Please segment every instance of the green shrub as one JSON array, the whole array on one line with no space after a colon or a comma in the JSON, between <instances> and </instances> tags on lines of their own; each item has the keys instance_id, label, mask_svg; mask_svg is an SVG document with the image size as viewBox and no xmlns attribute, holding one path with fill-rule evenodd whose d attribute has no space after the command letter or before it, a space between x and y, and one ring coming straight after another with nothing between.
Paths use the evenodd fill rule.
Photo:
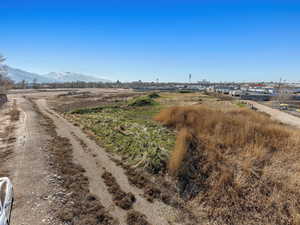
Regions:
<instances>
[{"instance_id":1,"label":"green shrub","mask_svg":"<svg viewBox=\"0 0 300 225\"><path fill-rule=\"evenodd\" d=\"M156 102L151 98L147 96L144 96L136 98L129 102L128 106L132 106L136 107L147 106L155 105L158 103Z\"/></svg>"}]
</instances>

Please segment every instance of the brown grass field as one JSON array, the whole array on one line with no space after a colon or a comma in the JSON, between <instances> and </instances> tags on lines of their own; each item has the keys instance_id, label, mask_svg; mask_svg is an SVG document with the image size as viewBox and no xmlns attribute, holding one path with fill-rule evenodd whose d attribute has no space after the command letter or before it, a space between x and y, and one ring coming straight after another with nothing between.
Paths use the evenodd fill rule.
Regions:
<instances>
[{"instance_id":1,"label":"brown grass field","mask_svg":"<svg viewBox=\"0 0 300 225\"><path fill-rule=\"evenodd\" d=\"M182 196L186 199L191 210L197 215L205 215L208 224L300 224L300 195L299 184L300 170L299 161L300 157L299 148L299 132L272 120L267 115L246 109L239 109L224 111L210 108L206 106L181 106L177 107L171 107L163 110L156 116L155 120L177 131L176 145L170 157L169 164L169 172L175 176Z\"/></svg>"}]
</instances>

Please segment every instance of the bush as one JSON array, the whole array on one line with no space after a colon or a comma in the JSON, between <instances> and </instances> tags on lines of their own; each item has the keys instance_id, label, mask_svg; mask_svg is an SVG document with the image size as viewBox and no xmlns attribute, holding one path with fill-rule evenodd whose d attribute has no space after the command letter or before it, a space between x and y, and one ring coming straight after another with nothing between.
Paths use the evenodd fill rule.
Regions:
<instances>
[{"instance_id":1,"label":"bush","mask_svg":"<svg viewBox=\"0 0 300 225\"><path fill-rule=\"evenodd\" d=\"M130 102L129 102L128 106L132 106L136 107L147 106L155 105L158 103L156 102L151 98L147 96L141 96L143 97L139 97L134 99Z\"/></svg>"}]
</instances>

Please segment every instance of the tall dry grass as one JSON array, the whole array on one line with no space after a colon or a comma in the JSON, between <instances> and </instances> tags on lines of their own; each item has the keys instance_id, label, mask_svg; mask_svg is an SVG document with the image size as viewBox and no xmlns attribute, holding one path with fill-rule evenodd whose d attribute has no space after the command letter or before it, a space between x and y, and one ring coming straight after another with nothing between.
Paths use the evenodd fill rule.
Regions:
<instances>
[{"instance_id":1,"label":"tall dry grass","mask_svg":"<svg viewBox=\"0 0 300 225\"><path fill-rule=\"evenodd\" d=\"M265 114L245 109L239 109L225 112L208 108L204 106L187 106L183 107L173 107L162 110L155 118L155 120L171 128L176 129L178 133L175 148L171 154L169 162L169 172L177 177L182 196L202 206L201 210L205 211L208 218L212 223L225 224L297 224L300 217L300 192L299 188L300 182L300 173L299 132L272 120Z\"/></svg>"}]
</instances>

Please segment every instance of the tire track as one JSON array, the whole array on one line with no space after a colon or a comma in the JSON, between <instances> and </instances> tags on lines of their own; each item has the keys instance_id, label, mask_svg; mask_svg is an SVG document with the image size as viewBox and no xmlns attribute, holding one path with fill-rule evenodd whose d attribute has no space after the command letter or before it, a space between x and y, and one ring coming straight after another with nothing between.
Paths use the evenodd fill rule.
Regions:
<instances>
[{"instance_id":1,"label":"tire track","mask_svg":"<svg viewBox=\"0 0 300 225\"><path fill-rule=\"evenodd\" d=\"M57 131L57 128L52 118L46 113L41 111L39 107L34 102L36 111L44 118L45 122L43 125L47 127L48 133L51 135L52 139L47 149L50 155L50 164L53 171L59 176L62 181L61 185L66 191L61 196L63 204L56 212L57 215L62 222L69 224L81 224L79 225L92 224L115 225L119 224L118 220L112 217L101 203L98 197L91 193L89 187L89 180L86 176L86 170L81 165L74 162L72 145L67 137L61 137Z\"/></svg>"}]
</instances>

